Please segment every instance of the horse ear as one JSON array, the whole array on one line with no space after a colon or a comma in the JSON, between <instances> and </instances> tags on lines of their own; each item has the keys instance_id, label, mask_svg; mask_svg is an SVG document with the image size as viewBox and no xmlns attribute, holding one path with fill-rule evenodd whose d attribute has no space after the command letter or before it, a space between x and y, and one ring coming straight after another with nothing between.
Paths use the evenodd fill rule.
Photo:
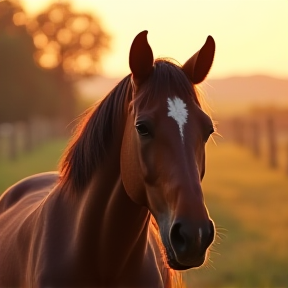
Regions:
<instances>
[{"instance_id":1,"label":"horse ear","mask_svg":"<svg viewBox=\"0 0 288 288\"><path fill-rule=\"evenodd\" d=\"M206 77L212 65L214 57L215 49L215 42L213 38L214 37L209 36L208 37L205 43L202 48L191 57L182 67L182 69L190 80L191 80L193 84L197 84L202 82Z\"/></svg>"},{"instance_id":2,"label":"horse ear","mask_svg":"<svg viewBox=\"0 0 288 288\"><path fill-rule=\"evenodd\" d=\"M136 85L139 85L146 80L152 71L153 69L153 53L151 48L149 44L148 45L147 37L148 31L144 31L140 32L134 39L130 49L129 60L129 64L133 77L133 79Z\"/></svg>"}]
</instances>

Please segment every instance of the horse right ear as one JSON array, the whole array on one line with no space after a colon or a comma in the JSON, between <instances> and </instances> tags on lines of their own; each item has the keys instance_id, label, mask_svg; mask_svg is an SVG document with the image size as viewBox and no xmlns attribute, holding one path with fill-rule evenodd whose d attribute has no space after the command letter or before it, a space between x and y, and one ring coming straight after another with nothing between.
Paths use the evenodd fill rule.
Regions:
<instances>
[{"instance_id":1,"label":"horse right ear","mask_svg":"<svg viewBox=\"0 0 288 288\"><path fill-rule=\"evenodd\" d=\"M154 61L152 49L148 43L147 38L148 31L145 30L139 33L134 39L130 49L129 60L129 64L132 74L134 83L138 86L148 78L153 69L153 61Z\"/></svg>"},{"instance_id":2,"label":"horse right ear","mask_svg":"<svg viewBox=\"0 0 288 288\"><path fill-rule=\"evenodd\" d=\"M202 48L191 57L182 67L182 69L189 79L191 80L193 84L197 84L202 82L206 77L212 65L214 57L215 51L215 42L212 36L208 36L208 37L205 43Z\"/></svg>"}]
</instances>

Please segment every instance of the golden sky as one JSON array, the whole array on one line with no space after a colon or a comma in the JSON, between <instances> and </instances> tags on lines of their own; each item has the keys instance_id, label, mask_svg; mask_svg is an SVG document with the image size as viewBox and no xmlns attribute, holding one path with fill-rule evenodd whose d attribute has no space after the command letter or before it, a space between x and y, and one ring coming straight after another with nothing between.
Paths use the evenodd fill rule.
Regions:
<instances>
[{"instance_id":1,"label":"golden sky","mask_svg":"<svg viewBox=\"0 0 288 288\"><path fill-rule=\"evenodd\" d=\"M203 45L208 35L212 35L216 42L216 56L209 78L217 78L235 75L243 75L264 74L288 79L288 0L144 0L69 0L75 9L95 14L100 19L113 40L111 49L103 58L102 65L104 74L115 77L123 76L129 73L128 56L131 43L136 35L143 30L148 30L148 40L154 52L154 57L165 56L174 58L182 64ZM49 0L20 0L27 12L31 14L37 13L53 1Z\"/></svg>"}]
</instances>

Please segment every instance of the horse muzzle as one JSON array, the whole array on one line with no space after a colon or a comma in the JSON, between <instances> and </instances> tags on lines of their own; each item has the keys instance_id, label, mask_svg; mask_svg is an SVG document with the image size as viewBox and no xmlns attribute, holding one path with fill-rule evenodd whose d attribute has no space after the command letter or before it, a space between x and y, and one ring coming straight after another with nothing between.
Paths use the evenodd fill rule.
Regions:
<instances>
[{"instance_id":1,"label":"horse muzzle","mask_svg":"<svg viewBox=\"0 0 288 288\"><path fill-rule=\"evenodd\" d=\"M195 223L192 225L186 221L182 220L176 220L172 225L170 230L168 247L166 247L167 255L167 261L170 267L175 270L186 270L192 268L201 266L204 262L206 257L206 251L213 241L215 232L213 221L209 219L197 225Z\"/></svg>"}]
</instances>

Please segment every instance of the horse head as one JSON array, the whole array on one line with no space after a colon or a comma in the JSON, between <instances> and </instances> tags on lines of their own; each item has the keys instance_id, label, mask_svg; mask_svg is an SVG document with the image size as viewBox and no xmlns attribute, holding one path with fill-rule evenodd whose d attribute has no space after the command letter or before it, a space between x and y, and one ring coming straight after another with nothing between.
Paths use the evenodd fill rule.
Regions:
<instances>
[{"instance_id":1,"label":"horse head","mask_svg":"<svg viewBox=\"0 0 288 288\"><path fill-rule=\"evenodd\" d=\"M128 196L137 204L147 207L156 220L158 225L168 264L172 269L183 270L202 265L205 261L207 249L214 240L214 225L206 208L200 184L205 172L205 144L213 130L213 124L211 119L201 108L196 93L194 85L203 81L207 75L212 64L215 50L215 42L210 35L203 47L196 53L181 67L170 61L163 59L154 60L152 50L147 41L147 31L143 31L135 37L131 47L129 60L133 90L132 96L129 100L121 151L121 177Z\"/></svg>"}]
</instances>

